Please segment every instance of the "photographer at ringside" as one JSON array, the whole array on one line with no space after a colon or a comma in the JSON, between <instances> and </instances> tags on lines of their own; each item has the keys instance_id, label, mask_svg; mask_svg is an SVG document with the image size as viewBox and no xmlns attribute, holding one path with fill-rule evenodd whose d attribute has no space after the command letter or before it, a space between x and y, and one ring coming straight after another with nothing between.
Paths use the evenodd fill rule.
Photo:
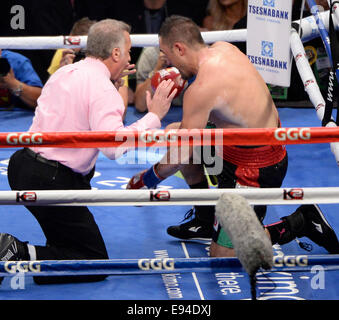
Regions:
<instances>
[{"instance_id":1,"label":"photographer at ringside","mask_svg":"<svg viewBox=\"0 0 339 320\"><path fill-rule=\"evenodd\" d=\"M41 93L41 89L43 85L40 79L28 58L18 53L7 50L0 49L0 107L5 108L9 108L13 106L17 106L31 109L35 109L39 97Z\"/></svg>"}]
</instances>

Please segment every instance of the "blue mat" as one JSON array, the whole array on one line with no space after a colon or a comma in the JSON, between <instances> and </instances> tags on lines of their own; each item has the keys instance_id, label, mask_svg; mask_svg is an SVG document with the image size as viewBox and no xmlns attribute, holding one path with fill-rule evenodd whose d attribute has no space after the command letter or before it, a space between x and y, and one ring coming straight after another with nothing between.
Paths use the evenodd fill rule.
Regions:
<instances>
[{"instance_id":1,"label":"blue mat","mask_svg":"<svg viewBox=\"0 0 339 320\"><path fill-rule=\"evenodd\" d=\"M250 298L250 287L247 273L226 271L221 273L177 273L169 275L121 276L111 276L104 281L95 283L52 285L39 286L34 283L31 277L24 277L23 281L15 281L10 277L6 277L0 288L0 300L165 300L237 300ZM205 242L182 242L167 235L166 230L169 225L180 223L189 206L163 206L161 207L92 207L91 209L101 230L111 259L167 258L207 257L209 244ZM335 300L339 298L339 271L327 271L323 273L317 272L267 273L259 276L257 285L258 293L263 299L295 300L299 299L318 300ZM288 145L289 159L289 168L283 187L316 187L339 186L339 170L328 144L313 144L309 145ZM143 169L148 167L161 156L162 152L147 153L148 164L128 164L122 163L130 157L135 157L133 152L121 161L111 161L100 154L96 168L96 174L92 181L93 188L102 189L123 189L131 176ZM45 241L42 231L36 221L23 206L1 206L0 231L10 233L21 239L37 245L44 245ZM295 109L283 108L279 110L282 125L286 127L302 127L306 126L317 127L320 123L313 109ZM29 111L15 109L11 111L0 112L2 132L24 131L29 128L33 114ZM0 190L10 190L7 180L7 165L9 157L17 149L9 148L0 148ZM292 213L296 205L287 206L270 206L264 223L275 222L281 217ZM338 205L321 205L326 217L335 230L339 235L339 226ZM274 246L274 254L297 255L308 254L294 241L284 246ZM163 188L188 188L183 180L174 175L162 183ZM176 107L171 109L163 122L163 126L181 119L181 108ZM129 107L126 118L127 125L143 116L136 112L133 107ZM327 254L326 250L306 239L300 239L313 244L313 250L310 254Z\"/></svg>"}]
</instances>

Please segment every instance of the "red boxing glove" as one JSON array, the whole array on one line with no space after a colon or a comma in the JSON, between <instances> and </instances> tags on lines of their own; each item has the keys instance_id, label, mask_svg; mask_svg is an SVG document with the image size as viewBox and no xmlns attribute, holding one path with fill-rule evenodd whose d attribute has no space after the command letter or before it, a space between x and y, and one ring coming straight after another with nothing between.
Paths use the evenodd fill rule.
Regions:
<instances>
[{"instance_id":1,"label":"red boxing glove","mask_svg":"<svg viewBox=\"0 0 339 320\"><path fill-rule=\"evenodd\" d=\"M174 98L178 97L180 94L184 89L187 81L182 79L181 75L178 69L174 67L169 67L158 71L152 76L151 80L151 84L153 91L155 91L159 84L164 80L172 79L170 80L174 81L174 83L173 87L170 92L169 94L171 94L175 88L176 90L177 88L177 92Z\"/></svg>"},{"instance_id":2,"label":"red boxing glove","mask_svg":"<svg viewBox=\"0 0 339 320\"><path fill-rule=\"evenodd\" d=\"M143 177L147 170L145 170L140 172L131 178L127 185L126 189L148 189L146 185L144 184Z\"/></svg>"}]
</instances>

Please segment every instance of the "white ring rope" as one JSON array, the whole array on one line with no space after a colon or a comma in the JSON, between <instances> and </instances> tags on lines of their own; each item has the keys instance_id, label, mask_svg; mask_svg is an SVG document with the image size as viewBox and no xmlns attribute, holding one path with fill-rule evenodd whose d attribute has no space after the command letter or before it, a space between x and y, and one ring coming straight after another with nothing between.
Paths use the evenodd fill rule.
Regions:
<instances>
[{"instance_id":1,"label":"white ring rope","mask_svg":"<svg viewBox=\"0 0 339 320\"><path fill-rule=\"evenodd\" d=\"M161 189L149 190L40 190L14 191L0 191L0 205L12 205L39 206L45 205L89 206L154 206L159 205L163 206L176 205L215 205L220 197L223 193L234 194L238 194L246 198L250 205L283 205L306 204L318 204L322 203L333 204L339 202L339 187L330 187L302 188L298 187L296 188L247 188L225 189L173 189L165 190Z\"/></svg>"},{"instance_id":2,"label":"white ring rope","mask_svg":"<svg viewBox=\"0 0 339 320\"><path fill-rule=\"evenodd\" d=\"M18 49L25 50L55 50L61 48L86 48L87 42L87 36L34 36L30 37L0 37L0 48L5 49L14 50ZM238 29L240 30L216 31L202 32L202 35L206 43L213 43L217 41L240 42L246 42L247 29ZM132 34L131 37L132 47L155 47L159 45L158 36L157 34Z\"/></svg>"},{"instance_id":3,"label":"white ring rope","mask_svg":"<svg viewBox=\"0 0 339 320\"><path fill-rule=\"evenodd\" d=\"M39 36L37 37L0 37L0 48L5 49L13 49L34 50L45 49L74 48L85 48L87 43L87 36ZM247 29L239 29L237 30L215 31L202 32L203 39L207 43L212 43L217 41L240 42L245 42L247 37ZM313 39L319 36L319 33L317 25L313 16L302 19L301 26L303 34L301 38L303 42ZM141 47L158 46L158 34L131 34L132 47ZM320 15L327 29L329 25L329 10L321 13ZM337 30L339 30L339 19L333 14L333 20ZM294 21L299 24L299 20Z\"/></svg>"},{"instance_id":4,"label":"white ring rope","mask_svg":"<svg viewBox=\"0 0 339 320\"><path fill-rule=\"evenodd\" d=\"M291 48L296 64L298 71L304 85L305 90L307 93L311 102L315 108L318 119L322 121L325 111L325 106L326 104L314 75L307 58L303 44L297 32L293 29L292 29L290 38ZM339 143L337 142L330 143L331 150L335 157L337 163L339 166ZM327 123L326 127L337 127L335 123L333 117L331 122Z\"/></svg>"}]
</instances>

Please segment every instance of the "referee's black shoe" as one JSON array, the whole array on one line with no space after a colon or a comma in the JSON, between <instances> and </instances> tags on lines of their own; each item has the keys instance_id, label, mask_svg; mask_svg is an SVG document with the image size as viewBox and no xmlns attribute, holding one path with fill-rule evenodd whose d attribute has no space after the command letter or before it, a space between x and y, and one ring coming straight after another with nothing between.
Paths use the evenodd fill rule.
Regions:
<instances>
[{"instance_id":1,"label":"referee's black shoe","mask_svg":"<svg viewBox=\"0 0 339 320\"><path fill-rule=\"evenodd\" d=\"M301 238L302 237L307 237L315 243L320 246L325 248L329 253L334 254L339 254L339 243L336 235L334 231L317 205L301 205L295 212L289 216L281 218L288 223L289 227L289 232L295 237Z\"/></svg>"},{"instance_id":2,"label":"referee's black shoe","mask_svg":"<svg viewBox=\"0 0 339 320\"><path fill-rule=\"evenodd\" d=\"M29 256L27 244L26 243L19 240L13 236L9 234L5 233L0 233L0 261L24 261L29 260ZM0 277L0 285L1 283L4 277Z\"/></svg>"},{"instance_id":3,"label":"referee's black shoe","mask_svg":"<svg viewBox=\"0 0 339 320\"><path fill-rule=\"evenodd\" d=\"M195 217L185 223L178 225L168 227L167 232L170 235L177 238L185 240L211 240L213 231L213 226L209 225L205 222ZM194 213L194 209L190 209L186 214L184 220L188 220L192 217Z\"/></svg>"}]
</instances>

